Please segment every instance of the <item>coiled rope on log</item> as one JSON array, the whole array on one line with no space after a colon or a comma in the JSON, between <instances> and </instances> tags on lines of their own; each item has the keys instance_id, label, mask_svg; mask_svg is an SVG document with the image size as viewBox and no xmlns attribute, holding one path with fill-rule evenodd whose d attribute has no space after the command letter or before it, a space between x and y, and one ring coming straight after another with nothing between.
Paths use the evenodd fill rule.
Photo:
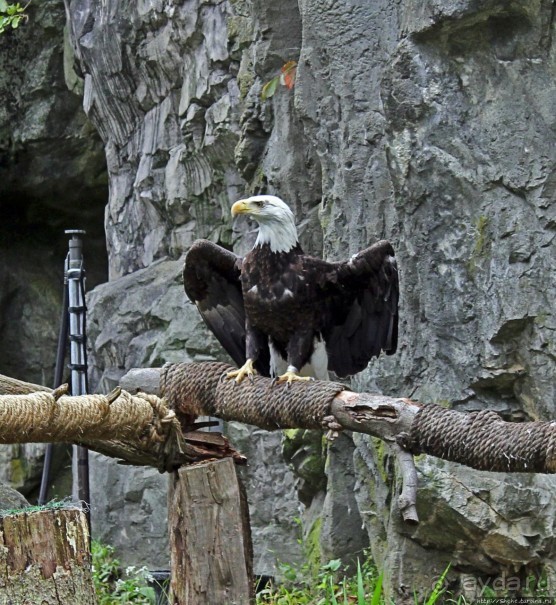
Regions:
<instances>
[{"instance_id":1,"label":"coiled rope on log","mask_svg":"<svg viewBox=\"0 0 556 605\"><path fill-rule=\"evenodd\" d=\"M199 416L211 416L248 423L269 430L288 428L320 429L324 426L336 431L342 428L369 434L399 445L412 454L424 453L486 471L556 473L556 422L508 423L493 411L460 412L432 404L424 405L405 399L346 391L342 384L330 382L294 382L290 387L258 376L239 385L224 377L231 367L222 362L168 364L156 371L158 391L164 398L142 393L135 395L119 390L109 395L67 397L59 390L51 392L43 387L19 383L14 388L28 395L0 395L0 443L44 441L95 441L95 450L125 458L136 464L149 464L165 471L177 465L210 457L217 447L218 457L236 454L223 437L216 446L215 434L199 433L194 420ZM0 393L15 392L3 383L0 375Z\"/></svg>"},{"instance_id":2,"label":"coiled rope on log","mask_svg":"<svg viewBox=\"0 0 556 605\"><path fill-rule=\"evenodd\" d=\"M207 362L202 364L180 363L169 363L162 367L160 386L162 392L172 408L178 410L184 414L215 416L224 420L233 420L254 425L267 430L290 428L321 429L323 418L330 414L330 409L333 399L346 387L340 383L316 381L277 384L267 378L255 376L252 381L247 380L239 386L234 380L226 380L224 375L233 368L227 364L218 362Z\"/></svg>"},{"instance_id":3,"label":"coiled rope on log","mask_svg":"<svg viewBox=\"0 0 556 605\"><path fill-rule=\"evenodd\" d=\"M66 396L67 385L51 392L41 391L15 395L2 395L0 410L0 442L13 443L16 436L19 442L75 442L82 438L93 439L100 439L109 435L110 439L127 440L148 440L161 441L165 439L164 425L175 418L175 414L166 407L160 399L154 395L140 393L135 396L118 388L109 395Z\"/></svg>"},{"instance_id":4,"label":"coiled rope on log","mask_svg":"<svg viewBox=\"0 0 556 605\"><path fill-rule=\"evenodd\" d=\"M225 437L210 437L191 432L184 438L181 422L165 400L154 393L139 392L133 395L119 387L107 395L66 396L67 384L55 390L0 375L0 443L63 442L85 445L91 449L111 457L120 458L122 463L153 466L161 472L173 470L181 465L209 458L231 456L238 462L244 462L244 458L230 446ZM187 429L193 431L197 427L186 424Z\"/></svg>"},{"instance_id":5,"label":"coiled rope on log","mask_svg":"<svg viewBox=\"0 0 556 605\"><path fill-rule=\"evenodd\" d=\"M413 401L363 393L347 393L343 384L331 382L295 382L290 386L274 383L269 379L256 376L252 382L246 380L239 386L232 380L222 380L226 373L232 368L225 363L211 362L200 364L166 364L161 371L161 388L171 407L181 414L197 416L206 415L253 424L268 430L284 428L323 429L323 420L333 414L342 427L370 434L389 441L394 441L413 454L425 453L443 459L458 462L479 470L510 472L529 472L556 473L556 422L538 422L516 423L506 421L493 411L460 412L432 404L423 405ZM348 403L348 399L355 400L354 404ZM340 393L346 396L341 401Z\"/></svg>"},{"instance_id":6,"label":"coiled rope on log","mask_svg":"<svg viewBox=\"0 0 556 605\"><path fill-rule=\"evenodd\" d=\"M422 407L413 421L408 438L402 441L402 445L414 454L424 453L447 460L456 461L479 470L507 472L529 472L552 473L556 472L556 422L532 422L518 423L506 422L496 413L489 410L467 413L459 412L430 404Z\"/></svg>"}]
</instances>

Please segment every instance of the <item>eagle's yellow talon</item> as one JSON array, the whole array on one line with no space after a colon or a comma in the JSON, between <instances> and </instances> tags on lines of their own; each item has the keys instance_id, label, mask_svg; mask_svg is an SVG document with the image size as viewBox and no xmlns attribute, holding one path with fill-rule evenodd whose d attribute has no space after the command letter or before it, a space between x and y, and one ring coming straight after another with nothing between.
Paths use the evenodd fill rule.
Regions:
<instances>
[{"instance_id":1,"label":"eagle's yellow talon","mask_svg":"<svg viewBox=\"0 0 556 605\"><path fill-rule=\"evenodd\" d=\"M290 371L286 371L285 373L277 377L275 380L278 383L286 382L289 387L293 381L310 381L315 379L311 377L305 377L299 376L296 372Z\"/></svg>"},{"instance_id":2,"label":"eagle's yellow talon","mask_svg":"<svg viewBox=\"0 0 556 605\"><path fill-rule=\"evenodd\" d=\"M252 384L254 381L254 376L256 372L253 366L253 360L248 359L243 366L237 370L231 371L226 374L226 379L235 379L236 384L240 384L247 376Z\"/></svg>"}]
</instances>

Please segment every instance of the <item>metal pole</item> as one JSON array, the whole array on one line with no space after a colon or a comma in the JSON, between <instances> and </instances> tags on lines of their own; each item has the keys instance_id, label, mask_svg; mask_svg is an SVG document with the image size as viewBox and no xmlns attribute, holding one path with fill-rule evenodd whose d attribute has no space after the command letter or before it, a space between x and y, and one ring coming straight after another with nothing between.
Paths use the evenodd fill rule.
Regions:
<instances>
[{"instance_id":1,"label":"metal pole","mask_svg":"<svg viewBox=\"0 0 556 605\"><path fill-rule=\"evenodd\" d=\"M83 260L81 236L86 232L81 230L66 230L65 233L72 236L69 242L69 251L66 262L66 271L68 287L68 302L70 349L71 392L74 396L87 394L88 389L87 378L86 335L85 274ZM87 516L90 522L89 506L90 502L88 452L87 448L80 446L74 446L73 453L73 497L85 504Z\"/></svg>"},{"instance_id":2,"label":"metal pole","mask_svg":"<svg viewBox=\"0 0 556 605\"><path fill-rule=\"evenodd\" d=\"M84 271L82 249L82 241L80 237L86 231L78 230L66 230L66 234L72 235L69 244L69 251L66 263L66 272L68 285L70 349L71 391L73 396L86 394L87 388L87 371L85 346L85 328Z\"/></svg>"},{"instance_id":3,"label":"metal pole","mask_svg":"<svg viewBox=\"0 0 556 605\"><path fill-rule=\"evenodd\" d=\"M64 275L63 295L62 306L58 339L56 361L53 388L56 388L62 384L64 363L66 354L68 331L68 299L67 276ZM45 505L48 499L48 492L50 480L50 473L52 464L53 444L49 442L46 446L40 490L38 500L38 505Z\"/></svg>"}]
</instances>

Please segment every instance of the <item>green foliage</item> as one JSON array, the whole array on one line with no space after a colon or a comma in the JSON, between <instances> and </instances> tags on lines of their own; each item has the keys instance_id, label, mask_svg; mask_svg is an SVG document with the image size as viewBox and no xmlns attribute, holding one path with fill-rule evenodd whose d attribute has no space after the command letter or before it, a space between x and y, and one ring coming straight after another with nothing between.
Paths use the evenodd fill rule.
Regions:
<instances>
[{"instance_id":1,"label":"green foliage","mask_svg":"<svg viewBox=\"0 0 556 605\"><path fill-rule=\"evenodd\" d=\"M284 579L283 583L266 588L257 594L257 605L394 605L393 601L386 600L383 590L383 575L379 574L367 551L362 561L357 561L357 571L355 576L347 576L339 560L333 560L320 567L317 576L312 575L308 564L298 567L282 564L280 570ZM456 597L446 592L445 583L446 577L450 569L449 564L436 583L431 593L420 600L415 596L415 605L436 605L442 596L444 602L453 605L470 605L463 596ZM482 596L491 596L488 588L484 586Z\"/></svg>"},{"instance_id":2,"label":"green foliage","mask_svg":"<svg viewBox=\"0 0 556 605\"><path fill-rule=\"evenodd\" d=\"M380 574L377 579L373 593L371 601L371 605L380 605L381 601L382 592L383 574ZM360 573L358 568L358 574Z\"/></svg>"},{"instance_id":3,"label":"green foliage","mask_svg":"<svg viewBox=\"0 0 556 605\"><path fill-rule=\"evenodd\" d=\"M289 61L283 65L279 74L264 84L261 91L261 99L264 101L272 97L275 93L279 84L281 84L290 90L294 87L297 67L297 61Z\"/></svg>"},{"instance_id":4,"label":"green foliage","mask_svg":"<svg viewBox=\"0 0 556 605\"><path fill-rule=\"evenodd\" d=\"M426 601L424 605L434 605L440 596L445 592L444 583L447 574L450 568L450 563L448 565L440 577L437 581L430 596Z\"/></svg>"},{"instance_id":5,"label":"green foliage","mask_svg":"<svg viewBox=\"0 0 556 605\"><path fill-rule=\"evenodd\" d=\"M263 101L268 99L272 97L275 93L279 82L279 76L276 76L269 81L264 84L261 91L261 97Z\"/></svg>"},{"instance_id":6,"label":"green foliage","mask_svg":"<svg viewBox=\"0 0 556 605\"><path fill-rule=\"evenodd\" d=\"M356 580L357 592L357 605L365 605L366 601L365 594L365 589L363 579L363 575L359 559L358 558L357 565L357 576Z\"/></svg>"},{"instance_id":7,"label":"green foliage","mask_svg":"<svg viewBox=\"0 0 556 605\"><path fill-rule=\"evenodd\" d=\"M117 605L121 604L154 605L155 601L155 590L147 585L151 577L146 567L141 568L129 567L123 573L119 561L114 555L114 548L93 540L91 547L93 568L93 579L99 605Z\"/></svg>"},{"instance_id":8,"label":"green foliage","mask_svg":"<svg viewBox=\"0 0 556 605\"><path fill-rule=\"evenodd\" d=\"M61 500L52 500L44 505L32 505L19 508L7 509L0 509L0 517L23 513L31 513L46 510L61 508L77 508L81 510L81 508L73 503L72 499L68 497Z\"/></svg>"},{"instance_id":9,"label":"green foliage","mask_svg":"<svg viewBox=\"0 0 556 605\"><path fill-rule=\"evenodd\" d=\"M358 561L356 577L347 577L340 560L332 560L320 566L316 575L312 574L308 563L300 568L291 565L281 564L280 569L284 580L282 584L266 588L257 595L257 604L262 605L387 605L382 592L382 576L379 576L371 559L365 556L362 563Z\"/></svg>"},{"instance_id":10,"label":"green foliage","mask_svg":"<svg viewBox=\"0 0 556 605\"><path fill-rule=\"evenodd\" d=\"M10 4L5 0L0 0L0 34L5 32L9 28L15 29L19 27L20 24L28 19L28 16L24 13L29 5L29 2L24 7L19 3Z\"/></svg>"}]
</instances>

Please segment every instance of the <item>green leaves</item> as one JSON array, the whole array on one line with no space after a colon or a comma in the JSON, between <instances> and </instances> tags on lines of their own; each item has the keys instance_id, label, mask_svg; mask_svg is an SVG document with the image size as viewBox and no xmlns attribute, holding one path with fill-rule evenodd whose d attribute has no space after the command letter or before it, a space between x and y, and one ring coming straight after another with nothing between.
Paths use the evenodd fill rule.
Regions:
<instances>
[{"instance_id":1,"label":"green leaves","mask_svg":"<svg viewBox=\"0 0 556 605\"><path fill-rule=\"evenodd\" d=\"M10 4L5 0L0 0L0 34L5 32L9 28L16 29L20 25L22 21L26 21L29 17L24 13L29 4L23 6L19 3Z\"/></svg>"},{"instance_id":2,"label":"green leaves","mask_svg":"<svg viewBox=\"0 0 556 605\"><path fill-rule=\"evenodd\" d=\"M379 575L368 552L365 552L361 561L357 562L357 575L353 577L348 577L340 559L331 560L319 567L316 573L311 571L308 561L301 568L285 564L279 565L283 582L277 585L270 585L257 594L257 605L393 605L391 601L386 599L382 591L383 576Z\"/></svg>"},{"instance_id":3,"label":"green leaves","mask_svg":"<svg viewBox=\"0 0 556 605\"><path fill-rule=\"evenodd\" d=\"M451 564L448 565L435 584L435 585L431 594L425 603L425 605L434 605L440 596L445 592L444 583L446 577L449 571Z\"/></svg>"},{"instance_id":4,"label":"green leaves","mask_svg":"<svg viewBox=\"0 0 556 605\"><path fill-rule=\"evenodd\" d=\"M376 580L376 583L373 592L371 601L371 605L381 605L382 592L383 574L381 573ZM358 563L359 565L359 560Z\"/></svg>"},{"instance_id":5,"label":"green leaves","mask_svg":"<svg viewBox=\"0 0 556 605\"><path fill-rule=\"evenodd\" d=\"M92 574L97 598L99 605L114 605L132 603L139 605L154 605L155 601L154 589L148 586L151 576L146 568L129 567L122 571L120 562L115 556L113 547L92 540Z\"/></svg>"},{"instance_id":6,"label":"green leaves","mask_svg":"<svg viewBox=\"0 0 556 605\"><path fill-rule=\"evenodd\" d=\"M295 86L295 80L297 65L297 61L289 61L281 67L280 74L279 74L263 85L261 92L261 99L264 101L272 97L275 93L279 84L284 85L289 91Z\"/></svg>"},{"instance_id":7,"label":"green leaves","mask_svg":"<svg viewBox=\"0 0 556 605\"><path fill-rule=\"evenodd\" d=\"M275 94L278 84L280 80L280 76L276 76L263 85L261 92L261 99L264 101L270 98Z\"/></svg>"}]
</instances>

